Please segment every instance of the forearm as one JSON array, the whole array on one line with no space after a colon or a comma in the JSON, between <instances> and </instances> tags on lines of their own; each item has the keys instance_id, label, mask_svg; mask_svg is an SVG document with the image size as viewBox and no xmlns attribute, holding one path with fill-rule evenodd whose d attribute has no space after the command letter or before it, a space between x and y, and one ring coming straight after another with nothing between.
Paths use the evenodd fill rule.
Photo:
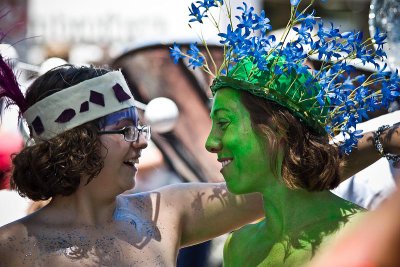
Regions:
<instances>
[{"instance_id":1,"label":"forearm","mask_svg":"<svg viewBox=\"0 0 400 267\"><path fill-rule=\"evenodd\" d=\"M227 190L225 184L189 184L185 185L185 193L184 200L180 194L180 200L183 209L181 245L185 246L190 245L210 239L233 230L248 223L252 222L264 216L263 204L261 195L256 193L247 195L234 195Z\"/></svg>"},{"instance_id":2,"label":"forearm","mask_svg":"<svg viewBox=\"0 0 400 267\"><path fill-rule=\"evenodd\" d=\"M342 182L343 181L372 164L381 158L381 156L374 146L374 132L367 132L358 142L357 147L353 150L351 154L345 156L344 163L341 167L340 172ZM387 130L383 132L379 139L383 146L385 153L400 154L400 130L399 125L395 125Z\"/></svg>"}]
</instances>

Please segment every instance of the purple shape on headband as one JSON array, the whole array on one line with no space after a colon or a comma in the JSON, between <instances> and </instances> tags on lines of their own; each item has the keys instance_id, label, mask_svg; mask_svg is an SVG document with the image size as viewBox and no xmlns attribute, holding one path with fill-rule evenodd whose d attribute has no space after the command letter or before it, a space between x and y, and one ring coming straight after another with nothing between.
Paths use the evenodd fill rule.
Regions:
<instances>
[{"instance_id":1,"label":"purple shape on headband","mask_svg":"<svg viewBox=\"0 0 400 267\"><path fill-rule=\"evenodd\" d=\"M119 102L122 102L127 100L131 98L131 96L126 93L123 89L121 85L118 83L117 83L111 88L113 88L115 95Z\"/></svg>"},{"instance_id":2,"label":"purple shape on headband","mask_svg":"<svg viewBox=\"0 0 400 267\"><path fill-rule=\"evenodd\" d=\"M89 101L98 105L105 106L104 98L103 94L91 90L90 93L90 97Z\"/></svg>"},{"instance_id":3,"label":"purple shape on headband","mask_svg":"<svg viewBox=\"0 0 400 267\"><path fill-rule=\"evenodd\" d=\"M82 103L80 107L80 113L85 112L89 110L89 103L90 102L86 101Z\"/></svg>"},{"instance_id":4,"label":"purple shape on headband","mask_svg":"<svg viewBox=\"0 0 400 267\"><path fill-rule=\"evenodd\" d=\"M44 127L39 116L37 116L32 122L32 126L35 131L37 135L39 135L44 132Z\"/></svg>"},{"instance_id":5,"label":"purple shape on headband","mask_svg":"<svg viewBox=\"0 0 400 267\"><path fill-rule=\"evenodd\" d=\"M76 114L76 113L73 109L69 108L70 109L65 109L59 116L55 121L56 122L60 123L64 123L70 121Z\"/></svg>"},{"instance_id":6,"label":"purple shape on headband","mask_svg":"<svg viewBox=\"0 0 400 267\"><path fill-rule=\"evenodd\" d=\"M28 125L29 133L29 137L32 138L33 138L33 131L32 127Z\"/></svg>"}]
</instances>

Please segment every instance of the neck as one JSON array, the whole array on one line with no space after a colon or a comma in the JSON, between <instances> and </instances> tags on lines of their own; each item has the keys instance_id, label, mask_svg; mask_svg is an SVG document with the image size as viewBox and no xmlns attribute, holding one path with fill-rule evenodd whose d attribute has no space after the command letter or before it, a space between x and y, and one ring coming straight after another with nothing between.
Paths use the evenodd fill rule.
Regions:
<instances>
[{"instance_id":1,"label":"neck","mask_svg":"<svg viewBox=\"0 0 400 267\"><path fill-rule=\"evenodd\" d=\"M280 185L275 188L269 188L263 192L264 208L266 216L266 223L271 234L277 238L307 229L311 226L315 226L322 222L327 220L336 221L342 220L353 212L356 206L338 197L329 191L317 192L310 192L301 189L295 190L288 189L286 186Z\"/></svg>"},{"instance_id":2,"label":"neck","mask_svg":"<svg viewBox=\"0 0 400 267\"><path fill-rule=\"evenodd\" d=\"M86 186L81 184L77 190L72 195L66 196L57 196L52 199L48 206L49 210L54 216L59 218L60 223L65 223L88 226L90 225L94 226L108 223L112 221L114 212L116 207L116 199L117 195L106 196L100 192L98 194L92 191L96 188L91 188L90 183Z\"/></svg>"}]
</instances>

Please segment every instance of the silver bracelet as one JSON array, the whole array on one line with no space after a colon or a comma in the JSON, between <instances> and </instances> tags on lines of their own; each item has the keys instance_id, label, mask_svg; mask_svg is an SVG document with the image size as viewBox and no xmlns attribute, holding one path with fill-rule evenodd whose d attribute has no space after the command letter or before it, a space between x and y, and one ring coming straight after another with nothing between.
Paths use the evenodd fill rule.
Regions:
<instances>
[{"instance_id":1,"label":"silver bracelet","mask_svg":"<svg viewBox=\"0 0 400 267\"><path fill-rule=\"evenodd\" d=\"M392 161L392 165L395 167L399 165L398 164L400 161L400 155L398 155L390 153L385 153L383 147L383 146L380 140L380 137L383 132L391 127L392 126L386 125L382 125L384 126L379 127L377 131L375 132L374 133L373 143L375 148L379 153L382 157L384 157L388 160Z\"/></svg>"}]
</instances>

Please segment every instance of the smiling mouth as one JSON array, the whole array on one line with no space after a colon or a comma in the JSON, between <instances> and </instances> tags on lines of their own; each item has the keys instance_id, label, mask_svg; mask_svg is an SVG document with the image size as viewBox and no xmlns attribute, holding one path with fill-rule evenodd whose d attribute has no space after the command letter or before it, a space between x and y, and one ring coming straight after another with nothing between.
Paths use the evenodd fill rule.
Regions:
<instances>
[{"instance_id":1,"label":"smiling mouth","mask_svg":"<svg viewBox=\"0 0 400 267\"><path fill-rule=\"evenodd\" d=\"M131 167L135 167L136 169L136 166L135 165L139 163L139 159L133 159L125 161L123 163Z\"/></svg>"},{"instance_id":2,"label":"smiling mouth","mask_svg":"<svg viewBox=\"0 0 400 267\"><path fill-rule=\"evenodd\" d=\"M230 164L232 161L231 159L226 159L228 160L224 160L220 161L222 165L222 169L223 168Z\"/></svg>"}]
</instances>

